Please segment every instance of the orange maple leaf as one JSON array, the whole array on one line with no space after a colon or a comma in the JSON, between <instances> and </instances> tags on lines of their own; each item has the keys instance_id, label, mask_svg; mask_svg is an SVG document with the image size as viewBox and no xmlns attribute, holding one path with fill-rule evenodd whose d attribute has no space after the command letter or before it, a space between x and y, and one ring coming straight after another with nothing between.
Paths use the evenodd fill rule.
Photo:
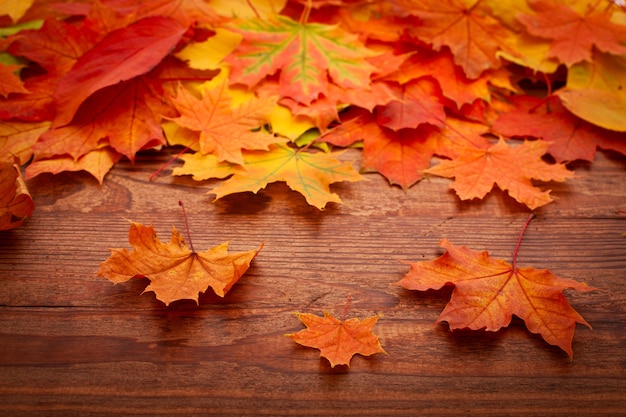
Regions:
<instances>
[{"instance_id":1,"label":"orange maple leaf","mask_svg":"<svg viewBox=\"0 0 626 417\"><path fill-rule=\"evenodd\" d=\"M22 165L29 161L33 154L32 148L38 139L40 135L48 129L50 124L49 122L31 123L12 121L0 121L0 155L4 155L8 153L15 155L19 158L19 164Z\"/></svg>"},{"instance_id":2,"label":"orange maple leaf","mask_svg":"<svg viewBox=\"0 0 626 417\"><path fill-rule=\"evenodd\" d=\"M505 40L512 36L504 27L502 23L493 17L480 0L476 1L469 8L467 0L395 0L405 8L407 12L419 17L423 24L414 27L412 31L419 39L432 44L434 50L439 51L444 46L448 46L454 55L454 62L462 67L468 78L473 79L478 78L484 70L499 68L501 63L495 54L506 46Z\"/></svg>"},{"instance_id":3,"label":"orange maple leaf","mask_svg":"<svg viewBox=\"0 0 626 417\"><path fill-rule=\"evenodd\" d=\"M356 109L356 111L347 111L355 116L342 121L342 123L322 136L322 141L341 146L349 146L358 141L363 140L361 171L376 171L386 177L390 183L399 185L404 189L409 188L422 178L421 171L429 166L431 158L436 152L438 141L432 134L436 129L433 125L424 124L415 129L401 129L396 131L380 125L376 121L375 116L365 111Z\"/></svg>"},{"instance_id":4,"label":"orange maple leaf","mask_svg":"<svg viewBox=\"0 0 626 417\"><path fill-rule=\"evenodd\" d=\"M34 204L21 173L19 162L18 158L10 154L4 154L0 160L0 230L5 230L15 228L21 225L27 217L31 215L34 209Z\"/></svg>"},{"instance_id":5,"label":"orange maple leaf","mask_svg":"<svg viewBox=\"0 0 626 417\"><path fill-rule=\"evenodd\" d=\"M489 145L487 139L480 136L488 130L484 125L450 117L445 120L442 130L430 124L423 124L414 129L402 129L395 131L378 124L375 116L361 109L354 108L343 113L341 124L324 134L319 140L336 145L346 147L363 140L361 171L377 171L388 179L390 183L399 185L406 190L422 178L422 173L430 164L431 159L435 154L455 159L469 146L487 149Z\"/></svg>"},{"instance_id":6,"label":"orange maple leaf","mask_svg":"<svg viewBox=\"0 0 626 417\"><path fill-rule=\"evenodd\" d=\"M404 84L413 80L424 77L434 78L441 88L441 95L454 103L452 107L460 108L465 104L470 104L478 99L490 101L491 97L490 85L505 86L509 87L509 72L503 68L495 70L485 70L478 78L469 79L460 67L453 62L454 58L448 49L443 49L438 52L423 50L412 56L397 71L384 79L392 79Z\"/></svg>"},{"instance_id":7,"label":"orange maple leaf","mask_svg":"<svg viewBox=\"0 0 626 417\"><path fill-rule=\"evenodd\" d=\"M488 148L465 147L456 159L444 160L437 165L424 171L424 173L450 178L454 177L455 181L451 186L462 200L477 198L482 198L497 184L501 190L508 191L509 195L532 210L551 202L550 191L542 191L533 185L531 179L562 182L574 176L573 172L567 170L564 164L548 164L540 158L548 151L549 143L541 141L526 141L515 147L510 146L501 138L499 142Z\"/></svg>"},{"instance_id":8,"label":"orange maple leaf","mask_svg":"<svg viewBox=\"0 0 626 417\"><path fill-rule=\"evenodd\" d=\"M514 255L513 266L501 260L490 257L487 251L477 252L463 246L457 247L444 238L438 244L448 252L435 260L411 263L409 271L398 284L410 290L425 291L431 289L439 290L446 285L455 285L450 302L446 306L436 322L447 321L451 330L465 328L474 330L483 329L490 331L496 331L509 325L513 314L524 320L529 331L540 334L545 341L566 351L571 358L573 354L571 346L576 323L580 323L591 327L569 304L561 291L567 289L574 289L580 291L592 291L596 289L573 280L560 278L547 270L539 270L532 268L517 268L516 259L519 241Z\"/></svg>"},{"instance_id":9,"label":"orange maple leaf","mask_svg":"<svg viewBox=\"0 0 626 417\"><path fill-rule=\"evenodd\" d=\"M566 5L558 2L542 0L529 0L530 5L538 12L534 15L522 14L517 19L524 24L528 32L533 35L552 40L548 57L556 57L568 67L580 61L591 61L592 46L594 46L603 51L618 55L626 54L626 26L613 23L609 12L595 10L599 3L582 15Z\"/></svg>"},{"instance_id":10,"label":"orange maple leaf","mask_svg":"<svg viewBox=\"0 0 626 417\"><path fill-rule=\"evenodd\" d=\"M6 97L10 94L19 93L28 93L21 80L19 76L19 70L24 66L20 65L5 65L0 63L0 96Z\"/></svg>"},{"instance_id":11,"label":"orange maple leaf","mask_svg":"<svg viewBox=\"0 0 626 417\"><path fill-rule=\"evenodd\" d=\"M378 353L385 353L377 336L370 331L381 315L372 316L363 319L353 318L346 320L340 320L334 317L329 312L324 312L324 317L306 313L296 313L296 315L307 328L295 333L285 335L299 344L308 347L320 349L320 356L324 357L330 361L331 367L338 365L350 365L351 357L358 353L365 356L369 356Z\"/></svg>"},{"instance_id":12,"label":"orange maple leaf","mask_svg":"<svg viewBox=\"0 0 626 417\"><path fill-rule=\"evenodd\" d=\"M251 263L263 246L253 250L228 254L228 243L224 243L202 252L196 252L189 249L178 231L173 226L171 241L163 244L159 239L153 227L131 222L129 233L129 241L133 247L132 252L125 249L111 249L112 255L100 265L98 276L102 276L115 283L125 282L132 278L148 278L151 282L144 291L153 291L158 299L167 305L176 300L187 299L198 301L198 294L206 291L209 285L218 296L223 297L248 269Z\"/></svg>"},{"instance_id":13,"label":"orange maple leaf","mask_svg":"<svg viewBox=\"0 0 626 417\"><path fill-rule=\"evenodd\" d=\"M267 120L276 103L274 97L253 98L233 108L232 103L232 97L228 94L227 82L223 81L215 87L204 91L202 98L198 99L186 88L179 84L176 97L170 99L181 116L168 119L183 127L200 132L199 143L200 151L204 154L214 154L221 161L243 164L242 149L259 150L266 150L270 144L286 141L268 133L260 128Z\"/></svg>"},{"instance_id":14,"label":"orange maple leaf","mask_svg":"<svg viewBox=\"0 0 626 417\"><path fill-rule=\"evenodd\" d=\"M67 155L56 155L50 158L37 157L26 167L26 178L30 179L43 173L49 173L56 174L67 171L86 171L96 178L101 185L103 183L104 177L111 168L121 159L122 155L109 147L102 147L88 152L77 159Z\"/></svg>"}]
</instances>

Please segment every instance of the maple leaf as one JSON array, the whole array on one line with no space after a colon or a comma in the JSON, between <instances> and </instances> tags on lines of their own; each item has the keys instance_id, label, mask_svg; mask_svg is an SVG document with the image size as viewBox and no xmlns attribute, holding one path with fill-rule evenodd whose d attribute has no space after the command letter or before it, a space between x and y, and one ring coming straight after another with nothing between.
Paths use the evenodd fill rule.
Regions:
<instances>
[{"instance_id":1,"label":"maple leaf","mask_svg":"<svg viewBox=\"0 0 626 417\"><path fill-rule=\"evenodd\" d=\"M438 126L443 126L445 117L444 107L441 101L441 92L436 82L429 78L421 78L409 82L396 89L397 99L381 107L378 113L378 123L394 130L406 128L414 128L423 123L428 123Z\"/></svg>"},{"instance_id":2,"label":"maple leaf","mask_svg":"<svg viewBox=\"0 0 626 417\"><path fill-rule=\"evenodd\" d=\"M5 65L0 63L0 80L2 80L2 83L0 83L0 96L6 97L12 93L28 93L28 90L26 90L20 78L16 73L24 66L20 65Z\"/></svg>"},{"instance_id":3,"label":"maple leaf","mask_svg":"<svg viewBox=\"0 0 626 417\"><path fill-rule=\"evenodd\" d=\"M351 357L358 353L365 356L369 356L378 353L386 353L381 346L378 338L371 330L381 315L372 316L363 319L353 318L346 320L340 320L334 317L329 312L324 312L324 317L306 313L296 313L296 315L307 328L295 333L286 335L299 344L308 347L320 349L320 355L328 360L333 368L337 365L350 365Z\"/></svg>"},{"instance_id":4,"label":"maple leaf","mask_svg":"<svg viewBox=\"0 0 626 417\"><path fill-rule=\"evenodd\" d=\"M66 74L76 63L79 58L95 45L100 36L88 27L71 24L54 18L47 18L40 29L34 30L26 30L20 32L9 39L11 43L7 51L13 55L25 57L37 63L48 72L49 76L56 79Z\"/></svg>"},{"instance_id":5,"label":"maple leaf","mask_svg":"<svg viewBox=\"0 0 626 417\"><path fill-rule=\"evenodd\" d=\"M342 203L339 196L329 191L329 184L341 181L355 182L363 179L354 169L350 163L337 160L338 153L312 153L290 148L283 144L271 145L269 151L247 151L244 155L244 165L235 167L233 175L211 191L218 199L228 194L250 191L255 193L271 182L284 181L293 190L303 195L308 203L322 210L328 202Z\"/></svg>"},{"instance_id":6,"label":"maple leaf","mask_svg":"<svg viewBox=\"0 0 626 417\"><path fill-rule=\"evenodd\" d=\"M101 185L103 183L104 177L113 166L117 162L121 159L122 155L109 147L105 147L89 151L77 159L67 155L56 155L50 158L41 157L37 158L26 167L26 178L30 179L43 173L49 173L56 174L67 171L86 171L96 178Z\"/></svg>"},{"instance_id":7,"label":"maple leaf","mask_svg":"<svg viewBox=\"0 0 626 417\"><path fill-rule=\"evenodd\" d=\"M483 125L454 118L446 119L444 127L440 129L428 124L423 124L414 129L403 129L394 131L378 124L376 116L357 108L345 112L340 124L323 135L319 140L343 147L350 146L359 141L363 140L363 149L361 163L361 171L377 171L388 179L391 184L397 184L406 190L422 178L422 171L429 167L431 159L435 154L455 159L468 146L488 148L488 140L481 136L488 129Z\"/></svg>"},{"instance_id":8,"label":"maple leaf","mask_svg":"<svg viewBox=\"0 0 626 417\"><path fill-rule=\"evenodd\" d=\"M176 176L187 175L192 175L193 180L200 181L217 178L221 179L225 178L233 174L235 170L233 164L219 160L217 156L209 154L209 155L202 154L200 151L192 154L184 154L180 156L180 159L184 161L184 166L173 168L172 175Z\"/></svg>"},{"instance_id":9,"label":"maple leaf","mask_svg":"<svg viewBox=\"0 0 626 417\"><path fill-rule=\"evenodd\" d=\"M61 78L54 96L57 107L57 112L54 122L54 126L62 126L71 122L80 105L92 94L101 89L146 73L155 67L171 52L188 28L171 18L157 16L144 18L124 28L111 32L99 43L80 57L70 71Z\"/></svg>"},{"instance_id":10,"label":"maple leaf","mask_svg":"<svg viewBox=\"0 0 626 417\"><path fill-rule=\"evenodd\" d=\"M595 53L592 63L584 62L572 66L568 71L566 87L554 93L559 96L568 110L584 120L607 129L626 132L626 95L623 88L626 84L626 58L622 56L614 56L609 54Z\"/></svg>"},{"instance_id":11,"label":"maple leaf","mask_svg":"<svg viewBox=\"0 0 626 417\"><path fill-rule=\"evenodd\" d=\"M29 123L17 121L0 121L0 156L9 153L18 157L20 166L24 164L31 159L33 152L32 148L42 133L48 130L50 122Z\"/></svg>"},{"instance_id":12,"label":"maple leaf","mask_svg":"<svg viewBox=\"0 0 626 417\"><path fill-rule=\"evenodd\" d=\"M0 98L0 120L6 120L11 119L25 121L36 122L49 121L54 117L53 97L53 93L57 83L55 78L45 75L30 77L24 80L24 86L28 92L11 94L6 98Z\"/></svg>"},{"instance_id":13,"label":"maple leaf","mask_svg":"<svg viewBox=\"0 0 626 417\"><path fill-rule=\"evenodd\" d=\"M251 263L263 246L246 252L228 253L228 243L224 243L202 252L196 252L189 249L178 231L173 226L171 241L163 244L159 239L153 227L131 222L129 233L129 241L133 248L132 252L125 249L111 249L112 255L101 264L97 274L115 283L125 282L132 278L148 278L150 283L143 292L153 291L158 299L167 305L176 300L189 299L198 301L198 293L204 293L210 286L218 296L223 297L248 269Z\"/></svg>"},{"instance_id":14,"label":"maple leaf","mask_svg":"<svg viewBox=\"0 0 626 417\"><path fill-rule=\"evenodd\" d=\"M403 129L395 131L378 124L374 115L364 111L351 111L352 115L347 115L340 125L325 134L321 139L322 141L341 146L349 146L363 139L363 148L361 170L366 171L377 171L388 179L391 184L398 184L405 190L422 178L421 171L429 166L431 157L435 154L437 142L432 140L431 134L436 128L430 125L424 125L417 129Z\"/></svg>"},{"instance_id":15,"label":"maple leaf","mask_svg":"<svg viewBox=\"0 0 626 417\"><path fill-rule=\"evenodd\" d=\"M233 101L228 92L227 84L225 80L212 89L205 90L201 99L196 98L189 90L179 85L176 96L170 100L181 115L177 118L168 118L183 127L200 132L199 143L202 154L215 154L220 161L227 161L243 165L242 149L268 149L269 144L285 141L268 133L260 128L266 121L275 104L275 98L253 98L233 108Z\"/></svg>"},{"instance_id":16,"label":"maple leaf","mask_svg":"<svg viewBox=\"0 0 626 417\"><path fill-rule=\"evenodd\" d=\"M19 0L21 1L13 0L9 1L7 0L3 0L0 4L0 16L5 15L9 15L13 22L17 22L21 18L31 6L35 0Z\"/></svg>"},{"instance_id":17,"label":"maple leaf","mask_svg":"<svg viewBox=\"0 0 626 417\"><path fill-rule=\"evenodd\" d=\"M465 328L476 330L496 331L509 325L513 314L524 320L529 331L540 334L545 341L566 351L571 358L573 354L571 348L576 322L592 327L569 305L562 292L566 289L574 289L580 291L591 291L595 289L573 280L560 278L548 271L531 268L518 268L515 262L521 239L521 234L514 256L513 266L501 260L490 257L487 251L477 252L463 246L457 247L446 239L440 241L439 246L445 249L446 253L435 260L410 263L410 271L399 281L400 285L410 290L425 291L431 289L437 290L447 285L454 285L455 289L450 300L436 322L447 321L451 330Z\"/></svg>"},{"instance_id":18,"label":"maple leaf","mask_svg":"<svg viewBox=\"0 0 626 417\"><path fill-rule=\"evenodd\" d=\"M590 61L593 45L602 51L618 55L626 54L626 26L611 22L611 13L604 11L596 11L596 7L592 8L583 16L567 5L556 2L544 0L529 0L529 4L537 12L532 15L524 14L518 15L518 20L523 23L530 34L538 36L552 40L548 56L557 58L569 67L574 64L583 60Z\"/></svg>"},{"instance_id":19,"label":"maple leaf","mask_svg":"<svg viewBox=\"0 0 626 417\"><path fill-rule=\"evenodd\" d=\"M27 217L31 215L34 209L34 203L29 193L20 169L19 159L11 154L7 153L0 160L0 230L5 230L18 227L24 222Z\"/></svg>"},{"instance_id":20,"label":"maple leaf","mask_svg":"<svg viewBox=\"0 0 626 417\"><path fill-rule=\"evenodd\" d=\"M562 164L549 164L540 159L547 151L549 144L542 141L526 141L516 147L510 146L501 138L498 143L486 149L470 147L466 147L460 155L454 160L444 160L437 165L422 172L449 178L455 177L455 182L451 186L462 200L477 198L482 198L497 184L501 190L508 191L509 195L532 210L551 202L549 191L542 191L532 184L531 179L563 182L566 178L571 178L575 175Z\"/></svg>"},{"instance_id":21,"label":"maple leaf","mask_svg":"<svg viewBox=\"0 0 626 417\"><path fill-rule=\"evenodd\" d=\"M385 78L395 80L403 84L424 77L431 77L435 79L441 88L441 95L453 101L457 108L473 102L478 99L489 101L491 97L490 85L503 86L511 90L508 71L502 68L495 70L486 70L476 79L468 79L462 69L453 63L453 57L449 50L445 49L435 53L421 50L404 63L395 73Z\"/></svg>"},{"instance_id":22,"label":"maple leaf","mask_svg":"<svg viewBox=\"0 0 626 417\"><path fill-rule=\"evenodd\" d=\"M301 103L308 105L322 94L327 95L329 77L336 84L344 88L357 88L368 89L370 85L370 77L375 68L365 60L374 54L357 41L357 37L335 26L315 23L305 23L297 22L283 16L277 16L266 20L254 19L239 22L233 30L243 35L243 41L225 61L232 66L231 82L242 83L251 87L280 70L279 80L281 97L289 97Z\"/></svg>"},{"instance_id":23,"label":"maple leaf","mask_svg":"<svg viewBox=\"0 0 626 417\"><path fill-rule=\"evenodd\" d=\"M495 121L492 127L493 132L511 137L516 136L520 137L531 136L543 139L549 143L548 152L554 157L557 162L572 161L578 159L593 161L597 147L614 150L626 154L626 134L603 129L582 120L570 113L562 104L559 98L555 96L544 99L528 96L514 96L509 99L517 106L514 110L503 114Z\"/></svg>"},{"instance_id":24,"label":"maple leaf","mask_svg":"<svg viewBox=\"0 0 626 417\"><path fill-rule=\"evenodd\" d=\"M506 30L500 21L491 16L489 11L480 6L482 1L472 2L473 6L467 6L468 1L460 0L395 0L409 13L419 17L423 23L410 31L420 39L431 44L434 50L439 51L444 45L450 48L454 57L454 62L462 67L468 78L473 79L478 78L484 70L499 68L501 63L495 54L502 49L506 49L505 41L513 35Z\"/></svg>"}]
</instances>

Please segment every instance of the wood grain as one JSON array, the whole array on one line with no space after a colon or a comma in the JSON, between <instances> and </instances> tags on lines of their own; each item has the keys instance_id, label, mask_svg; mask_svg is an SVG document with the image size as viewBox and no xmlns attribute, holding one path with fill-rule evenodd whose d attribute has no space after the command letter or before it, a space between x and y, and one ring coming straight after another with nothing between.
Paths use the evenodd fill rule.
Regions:
<instances>
[{"instance_id":1,"label":"wood grain","mask_svg":"<svg viewBox=\"0 0 626 417\"><path fill-rule=\"evenodd\" d=\"M409 270L404 261L430 260L442 253L437 244L441 238L509 260L528 210L497 190L482 201L461 202L449 188L449 181L432 177L405 192L370 174L366 182L334 185L345 204L331 204L324 212L306 205L303 198L278 183L257 194L232 195L215 202L207 192L214 183L163 175L150 183L149 175L168 159L168 154L142 153L135 164L119 163L101 186L84 174L43 175L28 182L37 210L22 228L0 233L0 416L162 416L296 415L413 416L417 415L626 416L626 288L626 216L616 211L626 209L626 158L601 152L594 163L573 163L578 178L563 184L548 184L556 201L538 211L524 238L517 264L548 269L559 276L583 281L600 290L589 293L566 292L570 302L594 327L578 326L573 343L574 359L527 331L519 318L500 332L448 331L446 324L432 325L450 297L450 291L409 292L394 284ZM247 250L266 243L250 270L223 300L213 294L202 294L198 305L191 301L175 302L168 308L144 291L146 279L115 285L95 275L99 264L109 256L108 247L127 247L128 220L154 224L162 240L168 240L172 225L184 228L178 199L185 201L195 248L204 249L228 240L232 250ZM383 315L374 329L389 355L354 356L350 367L332 367L316 350L303 348L283 335L303 328L292 312L341 313L348 293L352 295L348 316ZM357 151L345 153L347 160L360 157Z\"/></svg>"}]
</instances>

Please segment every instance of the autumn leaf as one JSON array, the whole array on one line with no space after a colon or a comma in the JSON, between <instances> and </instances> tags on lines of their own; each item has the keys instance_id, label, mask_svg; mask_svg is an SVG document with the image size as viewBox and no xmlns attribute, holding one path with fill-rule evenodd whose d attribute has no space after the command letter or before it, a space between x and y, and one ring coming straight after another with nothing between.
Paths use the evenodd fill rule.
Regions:
<instances>
[{"instance_id":1,"label":"autumn leaf","mask_svg":"<svg viewBox=\"0 0 626 417\"><path fill-rule=\"evenodd\" d=\"M436 82L429 78L421 78L409 82L395 89L398 98L381 107L378 113L378 123L394 130L406 128L415 128L424 123L429 123L436 126L443 126L446 115L441 98L441 92Z\"/></svg>"},{"instance_id":2,"label":"autumn leaf","mask_svg":"<svg viewBox=\"0 0 626 417\"><path fill-rule=\"evenodd\" d=\"M11 94L6 98L0 98L0 120L18 120L26 122L48 122L52 119L54 114L53 99L53 93L56 86L56 80L45 75L30 77L24 80L24 86L28 92Z\"/></svg>"},{"instance_id":3,"label":"autumn leaf","mask_svg":"<svg viewBox=\"0 0 626 417\"><path fill-rule=\"evenodd\" d=\"M30 179L43 173L49 173L56 174L67 171L86 171L96 178L101 185L104 181L104 177L117 161L118 162L123 156L109 147L102 147L102 148L91 150L77 159L67 155L57 155L50 158L36 158L26 167L26 178Z\"/></svg>"},{"instance_id":4,"label":"autumn leaf","mask_svg":"<svg viewBox=\"0 0 626 417\"><path fill-rule=\"evenodd\" d=\"M211 190L217 199L229 194L249 191L255 193L271 182L284 181L293 190L303 195L308 203L322 210L328 202L342 203L337 193L330 193L329 184L344 181L354 182L359 181L363 178L356 172L350 163L337 160L338 153L313 153L295 149L283 144L271 145L269 151L249 151L244 154L244 164L239 167L234 167L233 175L227 180Z\"/></svg>"},{"instance_id":5,"label":"autumn leaf","mask_svg":"<svg viewBox=\"0 0 626 417\"><path fill-rule=\"evenodd\" d=\"M564 107L558 97L554 96L544 99L528 96L514 96L509 99L515 104L515 109L500 116L491 127L494 133L512 137L525 137L530 136L542 139L549 143L548 152L554 157L557 162L565 162L579 159L590 161L594 160L597 147L614 150L626 155L626 134L603 129L597 126L584 121L575 116Z\"/></svg>"},{"instance_id":6,"label":"autumn leaf","mask_svg":"<svg viewBox=\"0 0 626 417\"><path fill-rule=\"evenodd\" d=\"M205 90L200 100L180 84L176 96L170 100L181 116L169 119L183 127L200 132L199 141L200 151L204 154L214 154L221 161L227 161L239 164L243 163L242 149L259 150L265 150L273 143L285 141L268 133L261 128L268 118L276 103L274 98L252 98L237 106L233 105L233 100L228 91L227 82L223 81L213 88Z\"/></svg>"},{"instance_id":7,"label":"autumn leaf","mask_svg":"<svg viewBox=\"0 0 626 417\"><path fill-rule=\"evenodd\" d=\"M56 80L67 73L76 63L81 56L94 46L100 35L87 27L74 25L58 19L47 18L40 29L22 31L10 38L10 45L7 50L13 55L27 58L37 63L47 71L47 76Z\"/></svg>"},{"instance_id":8,"label":"autumn leaf","mask_svg":"<svg viewBox=\"0 0 626 417\"><path fill-rule=\"evenodd\" d=\"M30 8L34 1L35 0L4 0L0 2L0 16L5 15L9 15L13 21L13 22L17 22L26 12Z\"/></svg>"},{"instance_id":9,"label":"autumn leaf","mask_svg":"<svg viewBox=\"0 0 626 417\"><path fill-rule=\"evenodd\" d=\"M548 56L557 58L568 67L581 61L590 61L593 46L602 51L618 55L626 54L626 26L613 23L611 19L611 13L603 10L596 5L588 10L583 16L567 5L562 3L545 0L529 0L529 3L537 13L530 15L524 14L518 15L518 20L523 23L530 34L552 40Z\"/></svg>"},{"instance_id":10,"label":"autumn leaf","mask_svg":"<svg viewBox=\"0 0 626 417\"><path fill-rule=\"evenodd\" d=\"M349 146L359 141L363 141L363 146L361 170L366 172L371 171L378 172L387 178L391 184L397 184L406 190L422 178L421 171L429 167L431 159L437 148L437 141L432 135L436 127L425 124L416 129L403 129L396 131L378 124L374 115L364 111L353 111L351 118L344 119L340 125L325 134L321 139L326 142L344 147Z\"/></svg>"},{"instance_id":11,"label":"autumn leaf","mask_svg":"<svg viewBox=\"0 0 626 417\"><path fill-rule=\"evenodd\" d=\"M531 268L517 268L516 263L518 245L514 254L513 266L501 260L490 257L487 251L477 252L464 246L458 247L444 238L438 244L447 252L436 260L410 263L410 270L398 284L410 290L425 291L431 289L437 290L447 285L454 285L454 290L450 300L436 322L447 321L451 330L466 328L477 330L496 331L509 325L513 314L523 319L529 331L540 334L548 344L555 345L566 351L571 358L573 354L571 346L576 323L580 323L591 327L568 303L562 292L567 289L574 289L580 291L593 291L591 287L573 280L560 278L548 271Z\"/></svg>"},{"instance_id":12,"label":"autumn leaf","mask_svg":"<svg viewBox=\"0 0 626 417\"><path fill-rule=\"evenodd\" d=\"M115 283L125 282L132 278L148 278L150 283L143 292L153 291L158 299L167 305L176 300L189 299L198 301L198 293L204 293L210 286L218 296L223 297L248 269L251 262L262 248L262 244L258 249L228 254L228 243L224 243L202 252L190 250L179 232L173 226L171 241L163 244L159 239L153 227L131 222L129 233L129 241L133 248L131 251L124 249L111 249L112 255L100 265L98 276L102 276Z\"/></svg>"},{"instance_id":13,"label":"autumn leaf","mask_svg":"<svg viewBox=\"0 0 626 417\"><path fill-rule=\"evenodd\" d=\"M489 11L480 7L481 1L472 2L470 7L465 0L395 0L405 8L407 12L420 18L422 24L414 27L411 32L420 39L431 44L435 51L441 50L443 46L449 47L454 57L454 62L462 68L469 79L474 79L479 77L483 71L500 67L501 63L496 54L499 50L506 49L506 40L512 36L497 19L490 15Z\"/></svg>"},{"instance_id":14,"label":"autumn leaf","mask_svg":"<svg viewBox=\"0 0 626 417\"><path fill-rule=\"evenodd\" d=\"M420 50L403 64L396 72L384 79L395 80L402 84L425 77L436 80L441 90L439 94L448 99L453 101L455 106L460 109L463 104L468 104L480 99L487 101L491 99L491 93L490 85L502 86L511 89L508 71L501 68L497 70L486 70L478 77L474 79L469 79L460 67L454 63L452 54L446 48L438 52Z\"/></svg>"},{"instance_id":15,"label":"autumn leaf","mask_svg":"<svg viewBox=\"0 0 626 417\"><path fill-rule=\"evenodd\" d=\"M334 317L328 312L324 312L324 317L306 313L296 313L296 315L307 328L295 333L286 335L299 344L308 347L320 349L320 356L324 357L329 360L332 368L338 365L350 365L351 358L356 354L368 356L378 353L386 353L380 344L378 337L371 332L372 328L380 317L380 314L362 319L355 318L340 320Z\"/></svg>"},{"instance_id":16,"label":"autumn leaf","mask_svg":"<svg viewBox=\"0 0 626 417\"><path fill-rule=\"evenodd\" d=\"M211 179L223 179L233 174L235 170L235 166L232 164L227 162L219 161L218 157L214 155L206 155L199 152L191 154L182 154L179 159L184 161L184 165L173 169L172 174L173 176L192 175L193 180L200 181Z\"/></svg>"},{"instance_id":17,"label":"autumn leaf","mask_svg":"<svg viewBox=\"0 0 626 417\"><path fill-rule=\"evenodd\" d=\"M0 79L4 81L0 85L0 96L6 97L12 93L28 93L28 90L24 87L23 83L18 75L16 75L23 66L19 65L5 65L0 63Z\"/></svg>"},{"instance_id":18,"label":"autumn leaf","mask_svg":"<svg viewBox=\"0 0 626 417\"><path fill-rule=\"evenodd\" d=\"M592 62L583 62L572 66L568 71L566 87L554 93L559 96L567 109L582 119L604 128L622 132L626 132L626 96L624 90L626 83L626 57L606 54L596 53Z\"/></svg>"},{"instance_id":19,"label":"autumn leaf","mask_svg":"<svg viewBox=\"0 0 626 417\"><path fill-rule=\"evenodd\" d=\"M80 104L92 94L100 89L148 72L158 65L168 53L172 51L187 29L174 19L159 16L145 18L126 27L109 33L105 38L93 48L81 56L69 72L60 80L54 97L57 107L57 113L54 122L54 126L62 126L71 122Z\"/></svg>"},{"instance_id":20,"label":"autumn leaf","mask_svg":"<svg viewBox=\"0 0 626 417\"><path fill-rule=\"evenodd\" d=\"M502 191L507 191L509 195L532 210L551 202L549 191L542 191L533 185L531 179L564 182L567 178L571 178L575 175L562 164L549 164L540 159L547 151L549 144L542 141L526 141L515 147L509 145L501 138L498 143L487 149L468 147L455 159L442 161L437 165L422 172L449 178L455 177L455 181L451 186L462 200L477 198L483 198L492 188L495 183Z\"/></svg>"},{"instance_id":21,"label":"autumn leaf","mask_svg":"<svg viewBox=\"0 0 626 417\"><path fill-rule=\"evenodd\" d=\"M338 27L324 24L296 22L285 16L278 16L267 19L254 19L238 22L232 29L243 35L243 41L226 61L232 68L231 81L253 87L265 78L274 74L280 70L280 97L289 97L301 103L308 105L322 94L327 96L329 79L336 84L344 88L355 88L368 89L370 85L370 76L375 69L365 58L375 55L363 46L354 35L344 31Z\"/></svg>"},{"instance_id":22,"label":"autumn leaf","mask_svg":"<svg viewBox=\"0 0 626 417\"><path fill-rule=\"evenodd\" d=\"M16 121L0 121L0 155L4 155L8 153L18 157L20 166L24 164L30 160L33 154L32 148L42 133L49 129L50 122L43 122L31 123Z\"/></svg>"},{"instance_id":23,"label":"autumn leaf","mask_svg":"<svg viewBox=\"0 0 626 417\"><path fill-rule=\"evenodd\" d=\"M368 172L375 171L386 177L391 184L395 184L407 189L422 179L422 172L430 166L431 159L435 154L455 159L469 146L487 149L489 142L481 135L487 132L487 126L451 117L445 119L443 129L430 124L423 124L413 129L406 128L395 131L379 124L377 115L355 108L344 112L340 125L321 136L318 140L347 148L362 140L363 146L361 161L361 171Z\"/></svg>"},{"instance_id":24,"label":"autumn leaf","mask_svg":"<svg viewBox=\"0 0 626 417\"><path fill-rule=\"evenodd\" d=\"M11 154L4 154L0 161L0 230L5 230L20 227L27 217L31 215L34 209L34 204L21 173L19 159Z\"/></svg>"}]
</instances>

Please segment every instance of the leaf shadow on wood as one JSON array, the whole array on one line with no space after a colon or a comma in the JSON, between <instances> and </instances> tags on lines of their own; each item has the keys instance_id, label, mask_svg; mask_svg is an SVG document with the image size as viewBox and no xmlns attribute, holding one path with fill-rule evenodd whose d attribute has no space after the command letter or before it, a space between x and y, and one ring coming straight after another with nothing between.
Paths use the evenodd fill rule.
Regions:
<instances>
[{"instance_id":1,"label":"leaf shadow on wood","mask_svg":"<svg viewBox=\"0 0 626 417\"><path fill-rule=\"evenodd\" d=\"M270 212L279 214L289 214L308 217L317 216L321 213L330 214L337 212L339 209L337 204L331 202L327 204L324 210L320 210L315 207L308 204L302 195L292 190L283 182L269 184L264 188L255 193L249 192L245 192L227 195L219 199L214 202L218 212L222 214L233 214L246 215L259 214L265 212Z\"/></svg>"},{"instance_id":2,"label":"leaf shadow on wood","mask_svg":"<svg viewBox=\"0 0 626 417\"><path fill-rule=\"evenodd\" d=\"M508 350L521 360L535 360L536 356L544 353L550 356L550 360L564 360L569 361L567 354L558 347L547 344L540 335L531 333L527 329L523 320L513 315L510 325L495 331L486 331L482 329L475 330L467 329L457 329L450 331L447 322L437 324L437 333L446 338L450 350L448 354L462 358L472 358L483 361L492 355L497 356L501 350Z\"/></svg>"},{"instance_id":3,"label":"leaf shadow on wood","mask_svg":"<svg viewBox=\"0 0 626 417\"><path fill-rule=\"evenodd\" d=\"M59 200L81 192L87 187L91 181L96 186L97 180L85 172L63 172L58 174L43 173L27 181L27 185L37 207L52 206Z\"/></svg>"}]
</instances>

